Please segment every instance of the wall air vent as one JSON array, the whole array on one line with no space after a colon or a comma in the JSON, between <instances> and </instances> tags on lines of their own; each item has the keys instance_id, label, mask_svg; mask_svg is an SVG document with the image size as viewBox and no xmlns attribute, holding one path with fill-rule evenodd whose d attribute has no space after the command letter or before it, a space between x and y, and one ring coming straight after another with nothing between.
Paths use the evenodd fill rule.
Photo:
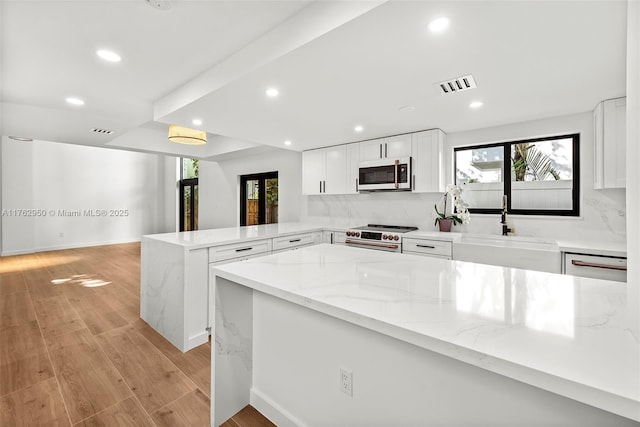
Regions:
<instances>
[{"instance_id":1,"label":"wall air vent","mask_svg":"<svg viewBox=\"0 0 640 427\"><path fill-rule=\"evenodd\" d=\"M437 84L440 88L443 94L447 94L454 93L476 88L476 83L472 75L463 76L438 83Z\"/></svg>"},{"instance_id":2,"label":"wall air vent","mask_svg":"<svg viewBox=\"0 0 640 427\"><path fill-rule=\"evenodd\" d=\"M90 130L92 131L92 132L100 134L109 135L113 134L116 131L104 129L98 128L94 128Z\"/></svg>"}]
</instances>

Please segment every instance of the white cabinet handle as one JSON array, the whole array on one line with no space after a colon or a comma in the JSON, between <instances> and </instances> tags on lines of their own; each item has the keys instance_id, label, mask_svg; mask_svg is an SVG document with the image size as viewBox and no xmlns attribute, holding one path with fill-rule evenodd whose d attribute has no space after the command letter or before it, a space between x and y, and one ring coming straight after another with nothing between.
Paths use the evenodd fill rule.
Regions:
<instances>
[{"instance_id":1,"label":"white cabinet handle","mask_svg":"<svg viewBox=\"0 0 640 427\"><path fill-rule=\"evenodd\" d=\"M596 268L609 269L614 270L627 271L627 267L625 266L621 266L605 264L593 263L577 260L572 260L571 263L576 266L589 267Z\"/></svg>"}]
</instances>

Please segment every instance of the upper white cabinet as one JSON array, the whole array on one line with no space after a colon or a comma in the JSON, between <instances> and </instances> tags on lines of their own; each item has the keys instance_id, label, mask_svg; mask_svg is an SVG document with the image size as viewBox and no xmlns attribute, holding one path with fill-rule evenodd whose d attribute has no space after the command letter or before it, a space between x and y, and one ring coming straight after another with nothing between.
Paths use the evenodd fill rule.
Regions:
<instances>
[{"instance_id":1,"label":"upper white cabinet","mask_svg":"<svg viewBox=\"0 0 640 427\"><path fill-rule=\"evenodd\" d=\"M445 135L443 131L439 129L425 131L412 134L412 168L413 178L412 187L414 192L444 192L444 186L443 150Z\"/></svg>"},{"instance_id":2,"label":"upper white cabinet","mask_svg":"<svg viewBox=\"0 0 640 427\"><path fill-rule=\"evenodd\" d=\"M619 188L626 188L626 97L603 101L594 109L594 145L595 149L594 156L594 189Z\"/></svg>"},{"instance_id":3,"label":"upper white cabinet","mask_svg":"<svg viewBox=\"0 0 640 427\"><path fill-rule=\"evenodd\" d=\"M303 194L307 195L330 194L347 194L348 172L348 152L346 144L319 149L306 151L302 153L302 174L303 180L302 184Z\"/></svg>"},{"instance_id":4,"label":"upper white cabinet","mask_svg":"<svg viewBox=\"0 0 640 427\"><path fill-rule=\"evenodd\" d=\"M439 128L431 130L361 142L341 145L306 151L302 152L302 189L304 195L339 194L358 194L359 162L385 159L412 158L412 191L417 192L444 192L443 147L445 135Z\"/></svg>"},{"instance_id":5,"label":"upper white cabinet","mask_svg":"<svg viewBox=\"0 0 640 427\"><path fill-rule=\"evenodd\" d=\"M412 155L412 134L406 134L386 138L382 138L359 143L360 149L360 161L368 161L389 158L395 158L408 157Z\"/></svg>"}]
</instances>

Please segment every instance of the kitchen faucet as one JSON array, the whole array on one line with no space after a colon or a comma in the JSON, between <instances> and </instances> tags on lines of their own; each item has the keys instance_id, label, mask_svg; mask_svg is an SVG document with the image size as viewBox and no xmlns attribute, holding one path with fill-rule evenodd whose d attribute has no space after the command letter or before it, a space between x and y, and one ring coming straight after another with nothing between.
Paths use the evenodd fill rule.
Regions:
<instances>
[{"instance_id":1,"label":"kitchen faucet","mask_svg":"<svg viewBox=\"0 0 640 427\"><path fill-rule=\"evenodd\" d=\"M502 235L507 237L508 233L512 233L515 232L515 228L509 228L507 224L507 203L508 197L507 195L503 195L502 202L501 225L502 223Z\"/></svg>"}]
</instances>

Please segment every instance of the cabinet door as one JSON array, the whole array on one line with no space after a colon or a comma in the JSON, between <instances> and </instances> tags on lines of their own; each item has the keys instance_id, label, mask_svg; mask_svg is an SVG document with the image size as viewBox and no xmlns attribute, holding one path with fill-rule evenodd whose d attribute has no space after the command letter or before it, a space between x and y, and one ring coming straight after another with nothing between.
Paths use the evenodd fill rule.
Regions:
<instances>
[{"instance_id":1,"label":"cabinet door","mask_svg":"<svg viewBox=\"0 0 640 427\"><path fill-rule=\"evenodd\" d=\"M604 102L604 127L603 125L605 147L604 152L604 188L622 188L626 187L626 98L611 99Z\"/></svg>"},{"instance_id":2,"label":"cabinet door","mask_svg":"<svg viewBox=\"0 0 640 427\"><path fill-rule=\"evenodd\" d=\"M314 195L321 194L323 187L323 181L325 181L325 149L304 151L302 154L302 191L304 195Z\"/></svg>"},{"instance_id":3,"label":"cabinet door","mask_svg":"<svg viewBox=\"0 0 640 427\"><path fill-rule=\"evenodd\" d=\"M383 157L393 159L404 157L408 157L412 156L412 134L407 134L405 135L400 135L392 137L385 138L383 150Z\"/></svg>"},{"instance_id":4,"label":"cabinet door","mask_svg":"<svg viewBox=\"0 0 640 427\"><path fill-rule=\"evenodd\" d=\"M347 145L347 183L346 194L357 194L358 192L359 166L360 150L360 144L356 143Z\"/></svg>"},{"instance_id":5,"label":"cabinet door","mask_svg":"<svg viewBox=\"0 0 640 427\"><path fill-rule=\"evenodd\" d=\"M626 188L626 97L602 101L593 111L594 123L594 189L613 188Z\"/></svg>"},{"instance_id":6,"label":"cabinet door","mask_svg":"<svg viewBox=\"0 0 640 427\"><path fill-rule=\"evenodd\" d=\"M323 194L345 194L347 191L347 145L338 145L340 146L329 147L325 149L325 158L326 170L323 186Z\"/></svg>"},{"instance_id":7,"label":"cabinet door","mask_svg":"<svg viewBox=\"0 0 640 427\"><path fill-rule=\"evenodd\" d=\"M383 150L384 140L382 139L375 139L377 140L364 141L359 143L360 161L367 161L378 160L382 158L384 154Z\"/></svg>"},{"instance_id":8,"label":"cabinet door","mask_svg":"<svg viewBox=\"0 0 640 427\"><path fill-rule=\"evenodd\" d=\"M439 129L435 129L413 134L412 149L413 154L412 159L412 168L413 180L412 184L414 192L444 192L444 184L443 149L445 134Z\"/></svg>"}]
</instances>

